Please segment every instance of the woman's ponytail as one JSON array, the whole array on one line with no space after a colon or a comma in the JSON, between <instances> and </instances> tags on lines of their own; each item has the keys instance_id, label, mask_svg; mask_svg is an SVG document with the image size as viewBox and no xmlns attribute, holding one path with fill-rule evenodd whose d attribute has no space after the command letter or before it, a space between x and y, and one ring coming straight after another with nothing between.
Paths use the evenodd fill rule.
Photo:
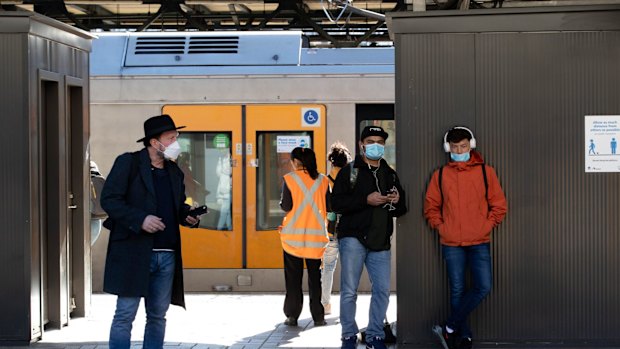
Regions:
<instances>
[{"instance_id":1,"label":"woman's ponytail","mask_svg":"<svg viewBox=\"0 0 620 349\"><path fill-rule=\"evenodd\" d=\"M312 179L316 179L319 175L317 167L316 158L315 154L313 150L308 148L295 147L291 153L291 159L296 159L301 161L304 170L309 174Z\"/></svg>"}]
</instances>

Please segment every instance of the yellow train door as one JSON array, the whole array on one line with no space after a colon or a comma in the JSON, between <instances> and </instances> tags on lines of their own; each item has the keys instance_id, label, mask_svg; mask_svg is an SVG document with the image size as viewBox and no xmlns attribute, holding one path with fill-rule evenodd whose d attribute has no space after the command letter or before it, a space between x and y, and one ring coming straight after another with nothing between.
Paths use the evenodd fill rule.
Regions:
<instances>
[{"instance_id":1,"label":"yellow train door","mask_svg":"<svg viewBox=\"0 0 620 349\"><path fill-rule=\"evenodd\" d=\"M199 229L181 228L184 268L241 268L243 264L241 207L237 204L242 201L241 194L242 180L241 165L242 155L233 145L241 143L241 106L165 106L162 112L172 116L176 125L185 125L178 140L183 150L176 162L184 173L187 200L189 204L207 205L210 212L202 217Z\"/></svg>"},{"instance_id":2,"label":"yellow train door","mask_svg":"<svg viewBox=\"0 0 620 349\"><path fill-rule=\"evenodd\" d=\"M279 204L283 175L290 171L290 151L297 146L310 147L316 152L319 171L325 172L326 158L325 106L319 105L171 105L163 107L163 112L172 116L176 124L188 126L181 133L179 140L183 151L177 162L185 174L186 193L189 203L206 204L211 212L204 216L198 229L181 228L184 268L279 268L283 267L281 246L277 230L284 216Z\"/></svg>"}]
</instances>

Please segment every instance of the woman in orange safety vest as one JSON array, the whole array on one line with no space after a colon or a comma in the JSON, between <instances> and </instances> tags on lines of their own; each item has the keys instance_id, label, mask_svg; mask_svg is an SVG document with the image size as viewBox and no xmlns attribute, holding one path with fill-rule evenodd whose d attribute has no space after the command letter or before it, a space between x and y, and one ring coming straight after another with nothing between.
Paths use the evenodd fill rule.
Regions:
<instances>
[{"instance_id":1,"label":"woman in orange safety vest","mask_svg":"<svg viewBox=\"0 0 620 349\"><path fill-rule=\"evenodd\" d=\"M286 295L284 305L284 313L287 318L283 324L290 326L297 326L297 321L303 306L302 280L305 260L308 272L308 283L310 303L310 309L315 326L322 326L326 324L324 317L324 309L321 303L321 275L320 271L321 261L325 248L329 240L327 236L326 224L329 196L329 186L328 179L323 175L318 173L315 154L311 149L298 147L291 152L291 163L293 171L285 175L280 205L283 210L287 212L280 229L280 235L284 253L284 268L286 288Z\"/></svg>"}]
</instances>

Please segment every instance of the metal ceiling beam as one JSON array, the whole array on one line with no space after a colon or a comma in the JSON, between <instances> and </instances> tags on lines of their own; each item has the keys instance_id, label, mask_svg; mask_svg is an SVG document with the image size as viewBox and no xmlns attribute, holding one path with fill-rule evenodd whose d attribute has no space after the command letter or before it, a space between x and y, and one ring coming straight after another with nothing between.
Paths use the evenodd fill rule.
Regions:
<instances>
[{"instance_id":1,"label":"metal ceiling beam","mask_svg":"<svg viewBox=\"0 0 620 349\"><path fill-rule=\"evenodd\" d=\"M160 7L158 11L154 14L149 17L141 26L136 29L138 32L146 30L151 25L164 14L163 7Z\"/></svg>"},{"instance_id":2,"label":"metal ceiling beam","mask_svg":"<svg viewBox=\"0 0 620 349\"><path fill-rule=\"evenodd\" d=\"M148 18L136 31L142 31L146 29L166 13L170 13L179 14L186 19L187 23L188 24L199 30L206 31L207 27L203 20L195 18L191 15L182 9L180 5L185 3L183 0L145 0L143 4L159 4L160 6L159 10L153 15Z\"/></svg>"},{"instance_id":3,"label":"metal ceiling beam","mask_svg":"<svg viewBox=\"0 0 620 349\"><path fill-rule=\"evenodd\" d=\"M236 26L239 30L247 30L250 26L251 28L251 24L253 21L254 17L253 17L251 9L245 5L241 4L238 5L234 4L229 4L228 7L230 11L231 15L232 18ZM246 22L246 24L242 29L240 22L238 14L238 12L241 12L248 14L249 14L249 16ZM239 11L237 9L238 6L239 10Z\"/></svg>"},{"instance_id":4,"label":"metal ceiling beam","mask_svg":"<svg viewBox=\"0 0 620 349\"><path fill-rule=\"evenodd\" d=\"M338 7L348 12L366 17L375 19L381 21L385 21L385 15L380 13L358 8L353 5L347 1L343 0L332 0Z\"/></svg>"},{"instance_id":5,"label":"metal ceiling beam","mask_svg":"<svg viewBox=\"0 0 620 349\"><path fill-rule=\"evenodd\" d=\"M309 25L322 37L332 43L335 47L341 47L338 41L328 33L321 27L310 18L305 11L304 11L299 7L295 7L295 11L299 17L299 19Z\"/></svg>"},{"instance_id":6,"label":"metal ceiling beam","mask_svg":"<svg viewBox=\"0 0 620 349\"><path fill-rule=\"evenodd\" d=\"M366 33L355 40L355 47L359 46L362 42L367 41L376 31L378 29L386 23L383 21L379 22L370 28Z\"/></svg>"},{"instance_id":7,"label":"metal ceiling beam","mask_svg":"<svg viewBox=\"0 0 620 349\"><path fill-rule=\"evenodd\" d=\"M54 18L60 17L64 17L70 20L77 27L84 30L88 30L90 29L86 26L72 14L68 11L63 0L27 0L23 2L26 4L33 4L35 12Z\"/></svg>"},{"instance_id":8,"label":"metal ceiling beam","mask_svg":"<svg viewBox=\"0 0 620 349\"><path fill-rule=\"evenodd\" d=\"M90 16L102 16L107 17L110 19L99 20L97 21L105 22L108 24L119 24L117 21L112 19L115 15L114 13L106 9L101 6L95 5L84 5L72 4L68 6L77 10L85 13ZM93 26L89 24L88 27Z\"/></svg>"},{"instance_id":9,"label":"metal ceiling beam","mask_svg":"<svg viewBox=\"0 0 620 349\"><path fill-rule=\"evenodd\" d=\"M188 5L190 4L183 4L183 6L192 9L192 10L194 13L203 14L213 14L213 13L206 5L194 4Z\"/></svg>"}]
</instances>

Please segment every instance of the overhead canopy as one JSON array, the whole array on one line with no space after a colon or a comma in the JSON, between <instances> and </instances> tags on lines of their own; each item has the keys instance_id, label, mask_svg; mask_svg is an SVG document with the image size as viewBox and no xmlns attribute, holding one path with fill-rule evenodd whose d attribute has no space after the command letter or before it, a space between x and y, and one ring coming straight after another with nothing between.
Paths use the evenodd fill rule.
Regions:
<instances>
[{"instance_id":1,"label":"overhead canopy","mask_svg":"<svg viewBox=\"0 0 620 349\"><path fill-rule=\"evenodd\" d=\"M385 14L389 12L406 12L414 8L430 10L461 8L475 8L500 6L507 7L555 6L572 5L620 4L620 0L507 0L501 1L483 0L271 0L3 0L0 6L3 10L24 9L37 12L85 30L178 31L192 30L209 31L234 30L303 30L310 46L346 47L384 45L391 45L385 21Z\"/></svg>"}]
</instances>

